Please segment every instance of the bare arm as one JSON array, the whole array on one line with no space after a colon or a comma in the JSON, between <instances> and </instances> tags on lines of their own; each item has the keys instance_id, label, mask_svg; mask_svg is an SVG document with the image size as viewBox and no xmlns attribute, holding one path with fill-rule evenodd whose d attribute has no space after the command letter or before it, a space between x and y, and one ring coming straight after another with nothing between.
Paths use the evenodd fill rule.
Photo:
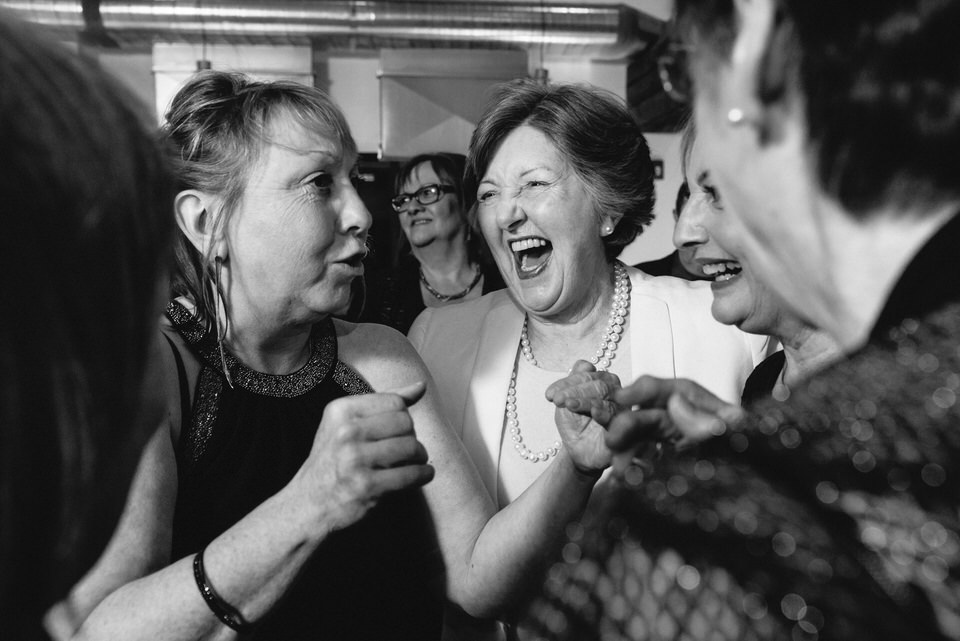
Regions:
<instances>
[{"instance_id":1,"label":"bare arm","mask_svg":"<svg viewBox=\"0 0 960 641\"><path fill-rule=\"evenodd\" d=\"M599 474L599 470L579 469L565 447L545 470L541 477L516 500L498 514L461 442L443 420L432 379L416 352L400 334L384 328L358 325L350 337L341 342L341 357L357 370L376 389L388 388L418 380L429 381L424 399L410 409L419 438L426 447L438 477L423 489L436 523L438 536L447 568L449 597L470 614L482 618L502 616L524 596L527 589L540 584L548 563L554 560L564 538L564 526L580 517Z\"/></svg>"},{"instance_id":2,"label":"bare arm","mask_svg":"<svg viewBox=\"0 0 960 641\"><path fill-rule=\"evenodd\" d=\"M204 556L208 580L223 599L239 611L245 620L254 622L270 611L295 579L304 563L330 531L356 522L386 493L427 482L433 476L423 446L416 440L407 407L421 396L423 387L415 385L397 392L341 398L327 406L307 460L288 485L210 543ZM106 554L76 588L62 612L76 611L76 620L84 622L74 637L83 639L217 639L237 636L214 616L203 599L194 580L191 557L170 560L170 535L177 489L174 452L168 430L157 433L146 450L120 526ZM69 633L73 626L61 626Z\"/></svg>"},{"instance_id":3,"label":"bare arm","mask_svg":"<svg viewBox=\"0 0 960 641\"><path fill-rule=\"evenodd\" d=\"M134 580L144 574L164 567L168 562L171 537L172 503L163 497L176 495L177 479L165 461L173 457L168 424L164 423L153 435L144 450L131 486L122 517L105 551L94 567L73 588L67 598L52 609L45 618L45 624L51 637L58 640L70 638L98 604L117 587Z\"/></svg>"}]
</instances>

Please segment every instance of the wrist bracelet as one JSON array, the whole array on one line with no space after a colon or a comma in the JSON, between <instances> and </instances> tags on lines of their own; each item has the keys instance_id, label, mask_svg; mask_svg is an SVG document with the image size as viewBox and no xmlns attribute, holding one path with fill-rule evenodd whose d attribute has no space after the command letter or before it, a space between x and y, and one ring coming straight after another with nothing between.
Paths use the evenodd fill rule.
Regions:
<instances>
[{"instance_id":1,"label":"wrist bracelet","mask_svg":"<svg viewBox=\"0 0 960 641\"><path fill-rule=\"evenodd\" d=\"M242 632L250 628L251 624L245 621L240 613L217 594L207 580L203 563L203 556L205 547L195 555L193 562L193 571L196 584L208 607L217 618L228 627L238 632Z\"/></svg>"}]
</instances>

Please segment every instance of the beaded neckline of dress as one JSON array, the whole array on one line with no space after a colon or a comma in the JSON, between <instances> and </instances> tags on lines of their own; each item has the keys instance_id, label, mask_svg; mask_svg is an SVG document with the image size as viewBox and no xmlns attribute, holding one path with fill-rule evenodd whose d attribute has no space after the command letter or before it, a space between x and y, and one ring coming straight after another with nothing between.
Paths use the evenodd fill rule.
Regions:
<instances>
[{"instance_id":1,"label":"beaded neckline of dress","mask_svg":"<svg viewBox=\"0 0 960 641\"><path fill-rule=\"evenodd\" d=\"M328 376L337 359L337 347L336 334L332 320L328 318L316 325L311 338L311 353L305 365L295 372L279 375L268 374L250 369L229 352L225 353L226 363L235 384L248 391L273 397L289 397L298 396L311 390ZM166 308L166 314L184 338L202 358L204 365L216 371L220 371L220 357L215 335L205 329L198 319L177 301L171 301Z\"/></svg>"}]
</instances>

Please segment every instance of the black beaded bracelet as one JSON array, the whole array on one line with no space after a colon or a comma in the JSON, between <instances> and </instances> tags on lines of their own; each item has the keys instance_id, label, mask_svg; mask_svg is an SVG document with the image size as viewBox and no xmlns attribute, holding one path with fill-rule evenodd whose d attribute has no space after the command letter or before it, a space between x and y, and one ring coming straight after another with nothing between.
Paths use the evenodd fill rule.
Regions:
<instances>
[{"instance_id":1,"label":"black beaded bracelet","mask_svg":"<svg viewBox=\"0 0 960 641\"><path fill-rule=\"evenodd\" d=\"M217 618L227 626L235 631L242 632L247 630L251 627L250 623L246 622L238 611L223 600L214 590L207 580L203 563L204 548L194 556L193 568L196 584L208 607Z\"/></svg>"}]
</instances>

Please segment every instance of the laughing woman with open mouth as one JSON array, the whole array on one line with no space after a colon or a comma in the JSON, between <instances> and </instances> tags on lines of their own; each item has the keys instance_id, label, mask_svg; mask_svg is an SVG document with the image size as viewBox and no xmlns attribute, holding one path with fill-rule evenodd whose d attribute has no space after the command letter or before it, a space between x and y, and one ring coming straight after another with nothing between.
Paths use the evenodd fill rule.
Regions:
<instances>
[{"instance_id":1,"label":"laughing woman with open mouth","mask_svg":"<svg viewBox=\"0 0 960 641\"><path fill-rule=\"evenodd\" d=\"M493 499L501 507L517 499L550 465L563 464L567 455L558 435L559 422L579 420L555 408L545 395L550 384L566 375L579 359L631 381L643 374L692 378L728 401L737 401L745 378L767 350L766 340L717 323L710 314L711 294L707 283L648 276L615 259L653 217L653 166L645 139L619 99L598 90L576 85L543 86L525 80L501 85L472 136L465 178L465 193L477 196L470 213L491 249L508 288L457 306L425 310L408 334L436 378L449 423L457 427ZM609 463L609 452L596 451L598 469Z\"/></svg>"}]
</instances>

